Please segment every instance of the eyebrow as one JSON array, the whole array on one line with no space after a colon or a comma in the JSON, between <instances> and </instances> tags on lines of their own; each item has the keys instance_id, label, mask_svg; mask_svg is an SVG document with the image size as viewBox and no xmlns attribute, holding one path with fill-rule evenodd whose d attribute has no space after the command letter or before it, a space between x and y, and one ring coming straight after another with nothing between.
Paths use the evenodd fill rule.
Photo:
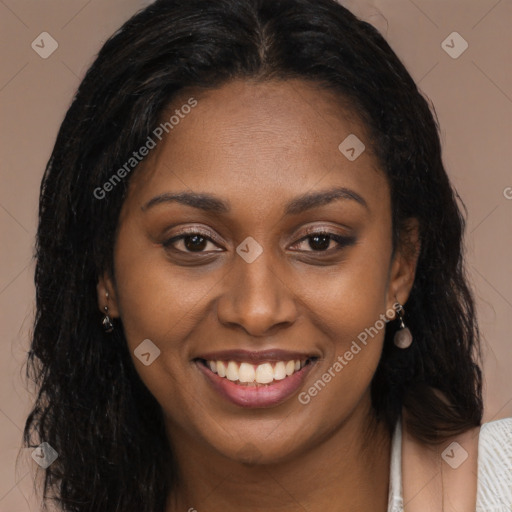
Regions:
<instances>
[{"instance_id":1,"label":"eyebrow","mask_svg":"<svg viewBox=\"0 0 512 512\"><path fill-rule=\"evenodd\" d=\"M361 195L350 189L343 187L338 187L329 189L306 193L293 199L286 204L284 210L285 215L297 215L305 211L328 204L339 199L354 201L369 210L368 204ZM185 205L200 209L207 212L219 214L225 214L231 212L231 206L229 201L225 201L216 196L207 193L185 192L178 193L164 193L154 197L140 208L145 211L159 204L176 202Z\"/></svg>"}]
</instances>

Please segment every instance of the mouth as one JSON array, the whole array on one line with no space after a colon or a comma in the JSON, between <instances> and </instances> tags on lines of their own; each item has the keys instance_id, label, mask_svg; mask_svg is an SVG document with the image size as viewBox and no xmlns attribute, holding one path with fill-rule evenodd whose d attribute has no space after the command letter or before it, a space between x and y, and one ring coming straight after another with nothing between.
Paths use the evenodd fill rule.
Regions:
<instances>
[{"instance_id":1,"label":"mouth","mask_svg":"<svg viewBox=\"0 0 512 512\"><path fill-rule=\"evenodd\" d=\"M318 357L312 356L301 356L297 358L288 358L278 359L275 355L264 360L262 356L237 357L232 359L202 358L195 358L194 361L199 370L205 375L215 391L231 402L242 407L272 407L280 404L292 396L302 384L306 376L316 363Z\"/></svg>"},{"instance_id":2,"label":"mouth","mask_svg":"<svg viewBox=\"0 0 512 512\"><path fill-rule=\"evenodd\" d=\"M270 362L265 362L257 365L249 362L245 362L199 359L198 361L211 371L219 376L242 386L259 386L270 385L275 382L283 380L299 371L307 365L313 363L313 358L309 358L302 360L298 359L286 361Z\"/></svg>"}]
</instances>

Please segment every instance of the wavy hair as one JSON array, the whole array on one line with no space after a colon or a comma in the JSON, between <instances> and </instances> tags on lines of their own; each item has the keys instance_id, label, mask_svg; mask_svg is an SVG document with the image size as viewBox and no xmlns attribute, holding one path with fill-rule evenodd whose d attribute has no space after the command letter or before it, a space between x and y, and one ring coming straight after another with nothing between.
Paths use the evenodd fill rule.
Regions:
<instances>
[{"instance_id":1,"label":"wavy hair","mask_svg":"<svg viewBox=\"0 0 512 512\"><path fill-rule=\"evenodd\" d=\"M31 447L47 441L60 455L44 472L44 502L54 501L62 510L77 512L162 512L176 477L175 461L166 436L161 408L139 377L130 356L119 319L113 336L103 332L95 285L103 271L113 272L113 250L120 211L130 179L129 175L101 200L93 194L146 140L173 99L188 87L212 89L238 78L258 82L299 78L334 92L365 125L378 161L390 184L394 248L400 242L408 219L417 218L421 243L415 279L407 306L407 323L414 335L414 344L404 351L393 345L394 322L387 325L382 356L371 386L374 417L385 422L391 432L403 409L413 434L422 442L433 443L481 424L482 410L479 335L472 296L464 271L463 240L464 218L442 162L438 122L434 111L394 52L378 31L332 0L158 0L132 17L106 42L83 79L63 121L41 183L36 252L36 316L25 374L37 384L37 398L24 427L24 444Z\"/></svg>"}]
</instances>

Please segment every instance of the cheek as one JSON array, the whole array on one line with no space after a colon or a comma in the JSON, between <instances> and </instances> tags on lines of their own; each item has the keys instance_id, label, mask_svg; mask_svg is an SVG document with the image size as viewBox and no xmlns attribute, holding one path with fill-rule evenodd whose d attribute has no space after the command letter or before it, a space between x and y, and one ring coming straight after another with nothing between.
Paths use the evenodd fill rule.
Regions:
<instances>
[{"instance_id":1,"label":"cheek","mask_svg":"<svg viewBox=\"0 0 512 512\"><path fill-rule=\"evenodd\" d=\"M331 339L336 341L340 345L345 345L348 337L355 337L366 328L372 326L386 310L391 252L391 248L385 239L377 237L373 239L361 240L359 244L353 247L345 262L333 271L323 275L317 282L309 299L310 308L318 317L318 321L329 330Z\"/></svg>"},{"instance_id":2,"label":"cheek","mask_svg":"<svg viewBox=\"0 0 512 512\"><path fill-rule=\"evenodd\" d=\"M196 273L173 267L166 257L163 249L142 241L134 243L134 240L140 240L140 233L133 233L128 225L120 230L115 248L115 270L119 310L127 345L137 373L148 389L162 407L163 411L178 417L187 416L188 407L194 400L182 385L189 377L190 367L187 356L188 342L193 336L193 330L204 318L204 311L219 276L215 279L207 272L201 277ZM143 341L149 339L161 351L149 365L145 365L136 355L142 351L137 350ZM150 344L150 352L154 350Z\"/></svg>"},{"instance_id":3,"label":"cheek","mask_svg":"<svg viewBox=\"0 0 512 512\"><path fill-rule=\"evenodd\" d=\"M325 390L322 383L305 390L304 402L311 398L317 401L317 406L328 406L329 410L343 412L354 407L370 384L380 359L386 326L385 317L391 248L384 239L376 237L371 244L363 241L355 247L345 263L332 273L319 280L308 300L310 310L314 312L314 323L322 329L329 343L325 359L318 367L316 374L312 380L316 383L319 379L326 383Z\"/></svg>"},{"instance_id":4,"label":"cheek","mask_svg":"<svg viewBox=\"0 0 512 512\"><path fill-rule=\"evenodd\" d=\"M149 338L162 348L172 342L185 338L199 313L207 302L216 281L211 273L192 272L188 269L174 266L166 258L164 250L148 242L132 243L137 235L140 239L140 234L134 232L128 227L119 233L115 251L116 277L119 307L127 342L132 349L144 339Z\"/></svg>"}]
</instances>

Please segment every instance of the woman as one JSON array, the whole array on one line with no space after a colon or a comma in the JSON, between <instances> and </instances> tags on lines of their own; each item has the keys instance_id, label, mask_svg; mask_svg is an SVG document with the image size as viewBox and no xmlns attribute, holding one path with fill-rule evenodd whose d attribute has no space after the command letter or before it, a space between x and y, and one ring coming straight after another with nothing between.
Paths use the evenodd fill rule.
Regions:
<instances>
[{"instance_id":1,"label":"woman","mask_svg":"<svg viewBox=\"0 0 512 512\"><path fill-rule=\"evenodd\" d=\"M455 494L419 492L431 482L444 486L444 473L464 474L464 506L485 510L497 503L507 507L511 446L497 459L478 459L478 486L469 483L475 468L482 412L479 340L473 300L465 277L462 246L463 220L443 165L436 121L407 71L377 31L332 0L159 0L129 20L104 46L85 77L64 120L42 182L36 268L37 315L29 362L41 391L25 426L25 443L37 448L46 465L45 488L62 510L77 511L385 510L451 509ZM479 446L511 443L512 423L506 419L482 427ZM491 490L481 485L502 470L500 483Z\"/></svg>"}]
</instances>

